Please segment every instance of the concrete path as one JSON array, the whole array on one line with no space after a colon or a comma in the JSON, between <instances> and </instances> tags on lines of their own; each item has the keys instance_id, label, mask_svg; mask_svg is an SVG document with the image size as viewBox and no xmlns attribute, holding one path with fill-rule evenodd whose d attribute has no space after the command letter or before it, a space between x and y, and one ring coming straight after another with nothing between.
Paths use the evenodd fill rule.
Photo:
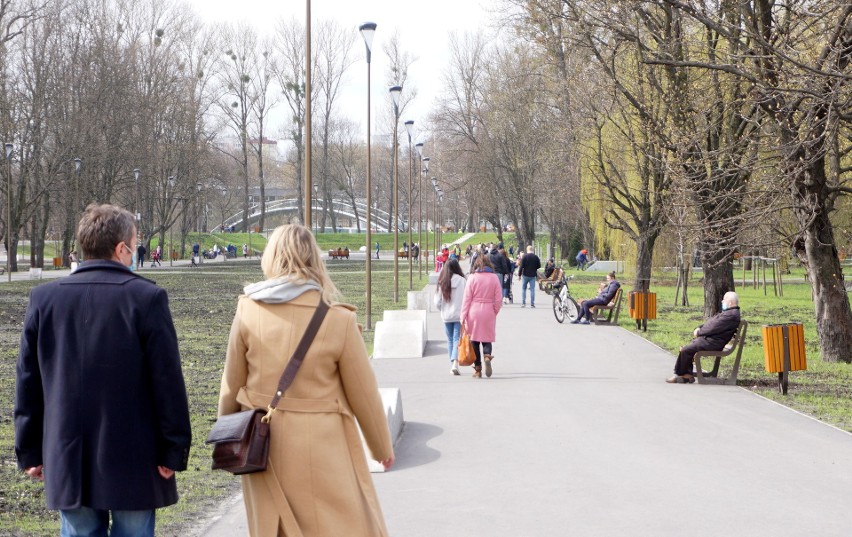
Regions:
<instances>
[{"instance_id":1,"label":"concrete path","mask_svg":"<svg viewBox=\"0 0 852 537\"><path fill-rule=\"evenodd\" d=\"M427 358L374 361L380 386L401 388L406 426L396 449L397 464L389 473L373 475L391 535L400 537L687 536L852 536L852 523L846 513L852 488L852 436L736 387L665 384L663 380L671 371L674 357L628 331L617 327L559 325L554 319L547 295L538 294L537 309L506 306L499 316L493 378L474 380L468 367L459 378L450 375L439 315L430 312ZM231 498L214 520L198 526L195 534L212 537L246 535L241 501Z\"/></svg>"}]
</instances>

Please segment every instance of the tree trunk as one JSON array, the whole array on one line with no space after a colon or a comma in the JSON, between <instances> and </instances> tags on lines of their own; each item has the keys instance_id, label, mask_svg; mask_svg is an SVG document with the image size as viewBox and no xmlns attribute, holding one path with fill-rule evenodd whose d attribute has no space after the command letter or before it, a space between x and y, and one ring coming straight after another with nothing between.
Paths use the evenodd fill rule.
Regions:
<instances>
[{"instance_id":1,"label":"tree trunk","mask_svg":"<svg viewBox=\"0 0 852 537\"><path fill-rule=\"evenodd\" d=\"M704 275L704 317L709 318L721 311L721 303L725 293L734 290L734 284L732 258L732 253L727 249L718 249L717 245L706 244L702 240L701 249L702 254L701 258Z\"/></svg>"},{"instance_id":2,"label":"tree trunk","mask_svg":"<svg viewBox=\"0 0 852 537\"><path fill-rule=\"evenodd\" d=\"M647 238L641 235L636 242L637 250L637 258L635 270L636 274L633 287L633 291L646 291L650 286L650 281L652 269L653 250L656 238L656 233L653 237Z\"/></svg>"},{"instance_id":3,"label":"tree trunk","mask_svg":"<svg viewBox=\"0 0 852 537\"><path fill-rule=\"evenodd\" d=\"M829 217L824 158L819 158L800 160L795 153L790 169L799 170L794 176L792 191L794 202L794 211L803 229L793 245L798 256L805 266L811 283L820 348L823 362L852 362L852 314L833 232L833 226ZM801 162L808 162L807 166L803 168Z\"/></svg>"}]
</instances>

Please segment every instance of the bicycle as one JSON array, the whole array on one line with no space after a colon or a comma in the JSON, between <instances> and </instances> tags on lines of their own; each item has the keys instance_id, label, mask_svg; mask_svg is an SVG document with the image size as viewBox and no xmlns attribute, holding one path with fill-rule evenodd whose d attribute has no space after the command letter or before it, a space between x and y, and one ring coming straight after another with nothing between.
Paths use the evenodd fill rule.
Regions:
<instances>
[{"instance_id":1,"label":"bicycle","mask_svg":"<svg viewBox=\"0 0 852 537\"><path fill-rule=\"evenodd\" d=\"M573 279L573 275L567 278L563 275L559 281L553 285L555 291L559 291L553 294L553 312L558 323L563 323L566 317L571 321L576 320L579 316L579 307L577 303L571 295L568 286L568 280Z\"/></svg>"}]
</instances>

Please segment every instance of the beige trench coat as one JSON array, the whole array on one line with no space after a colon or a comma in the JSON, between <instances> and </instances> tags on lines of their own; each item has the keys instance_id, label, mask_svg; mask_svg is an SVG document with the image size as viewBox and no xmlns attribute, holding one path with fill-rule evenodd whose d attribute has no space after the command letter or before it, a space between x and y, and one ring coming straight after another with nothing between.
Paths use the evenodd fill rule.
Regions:
<instances>
[{"instance_id":1,"label":"beige trench coat","mask_svg":"<svg viewBox=\"0 0 852 537\"><path fill-rule=\"evenodd\" d=\"M269 464L267 471L241 476L250 535L254 537L386 536L387 532L358 432L357 420L375 460L385 460L392 455L393 449L382 403L353 308L345 305L335 305L330 309L293 383L284 395L272 419ZM219 416L247 409L268 406L284 369L309 322L319 300L318 291L310 291L285 304L268 304L240 297L230 334L218 408Z\"/></svg>"}]
</instances>

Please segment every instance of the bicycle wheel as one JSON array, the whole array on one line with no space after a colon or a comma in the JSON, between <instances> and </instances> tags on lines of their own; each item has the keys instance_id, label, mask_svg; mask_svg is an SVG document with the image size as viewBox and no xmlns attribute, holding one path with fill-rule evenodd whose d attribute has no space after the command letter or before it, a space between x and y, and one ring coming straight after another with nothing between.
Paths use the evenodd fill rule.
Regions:
<instances>
[{"instance_id":1,"label":"bicycle wheel","mask_svg":"<svg viewBox=\"0 0 852 537\"><path fill-rule=\"evenodd\" d=\"M564 322L565 314L563 307L562 301L559 295L553 295L553 309L554 315L556 319L560 324Z\"/></svg>"},{"instance_id":2,"label":"bicycle wheel","mask_svg":"<svg viewBox=\"0 0 852 537\"><path fill-rule=\"evenodd\" d=\"M563 312L572 322L578 319L579 315L579 307L572 297L567 297L565 301Z\"/></svg>"}]
</instances>

